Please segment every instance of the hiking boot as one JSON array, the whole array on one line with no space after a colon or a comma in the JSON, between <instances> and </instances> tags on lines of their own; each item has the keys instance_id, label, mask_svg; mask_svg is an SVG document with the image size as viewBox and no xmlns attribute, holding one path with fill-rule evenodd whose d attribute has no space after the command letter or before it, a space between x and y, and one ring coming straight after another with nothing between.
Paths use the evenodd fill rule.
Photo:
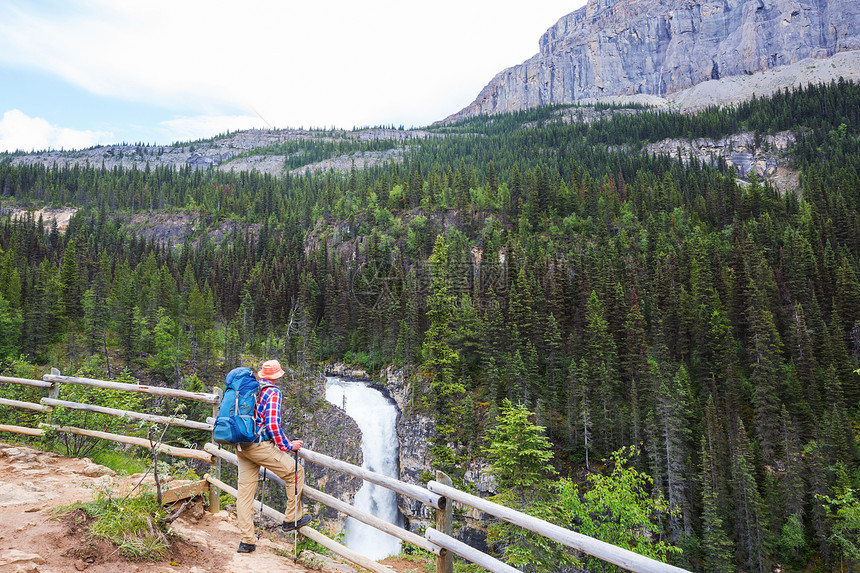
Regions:
<instances>
[{"instance_id":1,"label":"hiking boot","mask_svg":"<svg viewBox=\"0 0 860 573\"><path fill-rule=\"evenodd\" d=\"M288 521L283 522L282 527L283 531L288 532L293 531L302 527L309 524L311 520L311 515L305 515L299 519L297 523L292 521L286 522Z\"/></svg>"},{"instance_id":2,"label":"hiking boot","mask_svg":"<svg viewBox=\"0 0 860 573\"><path fill-rule=\"evenodd\" d=\"M256 544L251 544L240 542L239 546L237 550L238 553L250 553L256 550Z\"/></svg>"}]
</instances>

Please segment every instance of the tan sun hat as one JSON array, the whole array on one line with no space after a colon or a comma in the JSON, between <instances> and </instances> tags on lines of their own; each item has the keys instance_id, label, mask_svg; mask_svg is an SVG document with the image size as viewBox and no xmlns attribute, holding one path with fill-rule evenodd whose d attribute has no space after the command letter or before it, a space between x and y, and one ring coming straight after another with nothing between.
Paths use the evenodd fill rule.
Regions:
<instances>
[{"instance_id":1,"label":"tan sun hat","mask_svg":"<svg viewBox=\"0 0 860 573\"><path fill-rule=\"evenodd\" d=\"M261 370L258 373L258 377L262 379L273 380L277 379L283 376L285 372L282 368L278 360L270 360L263 363Z\"/></svg>"}]
</instances>

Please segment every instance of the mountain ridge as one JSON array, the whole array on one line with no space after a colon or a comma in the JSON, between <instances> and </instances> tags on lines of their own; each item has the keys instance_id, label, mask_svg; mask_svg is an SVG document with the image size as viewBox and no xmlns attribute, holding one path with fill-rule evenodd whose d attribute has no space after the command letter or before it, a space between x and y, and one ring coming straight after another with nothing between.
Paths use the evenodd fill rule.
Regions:
<instances>
[{"instance_id":1,"label":"mountain ridge","mask_svg":"<svg viewBox=\"0 0 860 573\"><path fill-rule=\"evenodd\" d=\"M860 49L860 4L846 0L717 0L695 1L641 0L590 0L585 6L563 17L543 34L539 42L539 53L519 65L510 67L496 75L469 105L442 121L447 123L478 115L511 112L541 105L566 104L617 96L642 96L666 98L707 81L758 73L797 64L807 59L820 60Z\"/></svg>"}]
</instances>

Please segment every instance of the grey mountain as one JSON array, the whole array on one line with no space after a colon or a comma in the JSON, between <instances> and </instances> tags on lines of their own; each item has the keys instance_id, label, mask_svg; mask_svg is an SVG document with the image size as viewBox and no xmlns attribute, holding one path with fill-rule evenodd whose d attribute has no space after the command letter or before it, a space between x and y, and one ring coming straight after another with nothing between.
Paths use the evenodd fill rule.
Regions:
<instances>
[{"instance_id":1,"label":"grey mountain","mask_svg":"<svg viewBox=\"0 0 860 573\"><path fill-rule=\"evenodd\" d=\"M538 54L521 64L502 71L482 90L474 102L447 120L453 120L485 113L503 113L546 104L570 103L593 98L646 95L665 97L707 81L756 73L793 64L809 58L822 59L844 52L860 49L860 1L852 0L589 0L586 6L563 17L540 38Z\"/></svg>"}]
</instances>

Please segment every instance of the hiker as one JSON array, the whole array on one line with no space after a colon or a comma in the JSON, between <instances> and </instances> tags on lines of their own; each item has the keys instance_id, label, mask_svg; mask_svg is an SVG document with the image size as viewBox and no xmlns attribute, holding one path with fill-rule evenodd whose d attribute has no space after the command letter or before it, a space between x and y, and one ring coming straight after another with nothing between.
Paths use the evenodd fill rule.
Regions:
<instances>
[{"instance_id":1,"label":"hiker","mask_svg":"<svg viewBox=\"0 0 860 573\"><path fill-rule=\"evenodd\" d=\"M263 430L259 441L255 443L241 444L237 447L238 471L237 519L241 537L238 553L250 553L256 549L253 517L259 470L261 465L285 480L288 498L284 522L281 527L285 531L292 531L308 524L312 519L303 513L301 498L304 481L304 469L289 452L296 452L304 445L301 440L288 440L281 427L280 407L282 395L281 391L275 384L285 374L278 360L265 361L256 376L260 379L261 389L256 409L256 420Z\"/></svg>"}]
</instances>

